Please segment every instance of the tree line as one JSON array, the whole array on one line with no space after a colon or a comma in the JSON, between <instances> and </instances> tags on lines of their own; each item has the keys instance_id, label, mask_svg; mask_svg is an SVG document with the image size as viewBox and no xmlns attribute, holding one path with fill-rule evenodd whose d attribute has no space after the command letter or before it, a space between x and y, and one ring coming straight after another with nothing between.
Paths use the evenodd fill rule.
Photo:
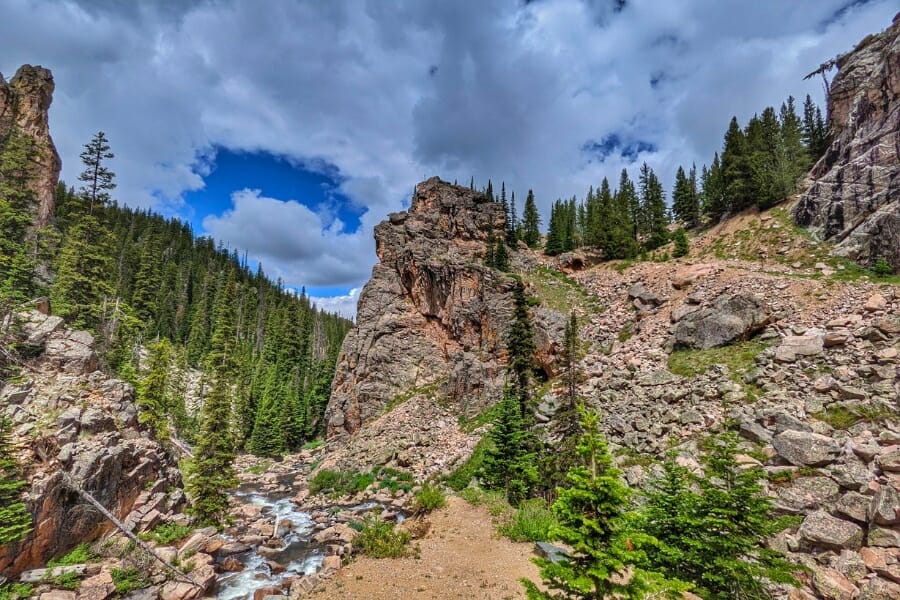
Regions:
<instances>
[{"instance_id":1,"label":"tree line","mask_svg":"<svg viewBox=\"0 0 900 600\"><path fill-rule=\"evenodd\" d=\"M261 265L251 269L246 258L207 237L197 237L189 224L145 210L121 206L112 198L116 176L107 166L113 157L107 137L100 131L84 148L78 189L59 182L53 225L39 232L31 229L34 196L29 187L35 148L29 137L14 130L6 140L0 140L0 300L8 310L38 295L49 294L53 312L65 318L70 326L94 332L104 362L111 371L136 384L140 417L162 441L174 435L196 445L195 458L186 480L201 518L213 520L226 508L223 492L233 477L230 458L239 450L272 457L296 449L324 433L324 413L341 344L352 323L348 319L316 309L303 289L299 293L266 276ZM200 414L191 414L184 402L189 368L201 372Z\"/></svg>"},{"instance_id":2,"label":"tree line","mask_svg":"<svg viewBox=\"0 0 900 600\"><path fill-rule=\"evenodd\" d=\"M789 97L778 109L767 107L742 127L736 117L732 117L725 134L721 151L715 153L709 165L677 167L669 204L661 180L645 162L640 166L636 182L624 168L614 189L606 177L597 188L591 187L584 198L557 199L553 204L542 249L546 255L554 256L580 248L597 248L606 259L632 259L657 250L672 241L676 242L675 256L686 254L687 237L684 231L716 222L724 216L752 207L767 209L787 199L795 193L813 161L824 154L829 143L828 131L821 111L807 94L800 116L797 112L794 97ZM508 252L501 244L514 248L520 240L531 248L541 248L540 218L533 192L529 189L521 220L516 217L515 194L508 201L504 182L497 198L490 179L484 191L491 200L503 204L507 219L506 231L491 238L486 256L487 265L505 270ZM474 178L469 185L474 190Z\"/></svg>"}]
</instances>

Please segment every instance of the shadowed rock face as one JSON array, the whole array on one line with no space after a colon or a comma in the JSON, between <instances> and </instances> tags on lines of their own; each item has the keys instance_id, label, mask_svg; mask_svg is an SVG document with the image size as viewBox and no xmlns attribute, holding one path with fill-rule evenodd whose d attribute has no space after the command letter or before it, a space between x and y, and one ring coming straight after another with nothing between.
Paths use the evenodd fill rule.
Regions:
<instances>
[{"instance_id":1,"label":"shadowed rock face","mask_svg":"<svg viewBox=\"0 0 900 600\"><path fill-rule=\"evenodd\" d=\"M832 83L828 101L830 126L833 142L826 153L812 169L810 187L801 197L795 210L795 221L822 238L836 242L836 253L870 266L880 257L886 259L896 270L900 270L900 19L898 14L892 26L880 34L866 38L852 52L838 59L839 72Z\"/></svg>"},{"instance_id":2,"label":"shadowed rock face","mask_svg":"<svg viewBox=\"0 0 900 600\"><path fill-rule=\"evenodd\" d=\"M39 66L23 65L8 83L0 76L0 144L14 127L34 140L37 151L37 163L34 168L32 184L37 200L35 211L35 226L41 227L47 224L53 213L55 202L55 192L61 167L61 162L50 134L48 120L48 113L54 89L53 77L49 70Z\"/></svg>"},{"instance_id":3,"label":"shadowed rock face","mask_svg":"<svg viewBox=\"0 0 900 600\"><path fill-rule=\"evenodd\" d=\"M483 266L483 256L491 230L502 236L505 219L501 205L487 201L486 195L433 178L418 185L408 212L392 214L375 228L376 250L380 260L360 296L356 328L345 338L327 413L329 438L342 438L357 431L362 424L378 416L395 397L424 386L434 386L439 394L458 404L463 411L488 405L498 397L503 384L502 335L512 311L511 293L513 281L499 272Z\"/></svg>"}]
</instances>

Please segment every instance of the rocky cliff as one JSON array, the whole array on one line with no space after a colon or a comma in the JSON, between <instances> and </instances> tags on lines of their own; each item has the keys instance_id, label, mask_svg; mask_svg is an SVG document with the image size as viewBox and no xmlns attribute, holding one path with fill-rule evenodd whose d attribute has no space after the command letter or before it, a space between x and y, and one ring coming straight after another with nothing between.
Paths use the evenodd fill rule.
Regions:
<instances>
[{"instance_id":1,"label":"rocky cliff","mask_svg":"<svg viewBox=\"0 0 900 600\"><path fill-rule=\"evenodd\" d=\"M32 358L25 361L17 378L0 386L0 409L13 424L13 440L29 486L23 496L33 516L34 531L21 542L0 548L0 574L8 576L39 565L79 544L97 539L113 526L65 483L67 476L137 532L157 526L166 513L177 512L185 501L176 460L139 426L133 387L97 371L98 363L90 333L68 329L60 318L35 312L25 315L19 324L19 343Z\"/></svg>"},{"instance_id":2,"label":"rocky cliff","mask_svg":"<svg viewBox=\"0 0 900 600\"><path fill-rule=\"evenodd\" d=\"M46 225L52 216L55 203L55 192L61 167L61 162L49 132L48 113L54 89L54 81L50 71L39 66L23 65L8 83L4 79L0 73L0 145L6 138L12 129L16 128L34 140L37 152L37 159L33 171L32 185L37 199L35 210L35 224L39 227Z\"/></svg>"},{"instance_id":3,"label":"rocky cliff","mask_svg":"<svg viewBox=\"0 0 900 600\"><path fill-rule=\"evenodd\" d=\"M496 399L503 382L503 332L511 310L512 279L481 264L490 232L503 233L505 217L501 206L483 194L433 178L418 184L408 212L394 213L375 228L376 251L380 260L361 294L358 307L357 325L344 341L327 412L329 438L344 437L359 430L362 424L378 416L395 398L425 388L438 388L440 395L465 408L476 408Z\"/></svg>"},{"instance_id":4,"label":"rocky cliff","mask_svg":"<svg viewBox=\"0 0 900 600\"><path fill-rule=\"evenodd\" d=\"M821 238L836 242L835 252L869 266L879 258L885 258L896 270L900 270L900 14L891 27L879 34L867 37L853 51L836 60L839 71L832 83L828 100L829 123L832 145L811 171L809 188L801 197L795 211L795 222L811 229Z\"/></svg>"}]
</instances>

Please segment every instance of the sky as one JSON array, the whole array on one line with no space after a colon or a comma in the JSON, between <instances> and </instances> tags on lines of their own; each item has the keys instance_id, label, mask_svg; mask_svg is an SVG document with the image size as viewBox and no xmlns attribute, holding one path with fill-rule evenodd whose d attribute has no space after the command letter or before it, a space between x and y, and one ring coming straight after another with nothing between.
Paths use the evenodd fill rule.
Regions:
<instances>
[{"instance_id":1,"label":"sky","mask_svg":"<svg viewBox=\"0 0 900 600\"><path fill-rule=\"evenodd\" d=\"M678 165L709 163L733 114L743 123L769 104L777 106L789 95L824 102L821 80L802 78L824 61L849 50L866 35L887 28L897 10L896 0L332 0L164 0L137 2L110 0L0 0L0 72L9 79L21 63L39 64L52 69L57 84L50 116L52 133L63 161L63 179L76 182L81 147L98 129L106 132L116 156L109 164L117 176L119 202L189 219L199 234L210 235L262 263L266 272L294 288L305 287L321 307L353 317L358 295L376 261L372 228L390 212L407 208L415 183L436 174L449 181L505 182L521 202L531 187L546 221L550 204L558 197L582 196L605 176L615 183L622 168L636 169L645 161L656 170L668 190Z\"/></svg>"}]
</instances>

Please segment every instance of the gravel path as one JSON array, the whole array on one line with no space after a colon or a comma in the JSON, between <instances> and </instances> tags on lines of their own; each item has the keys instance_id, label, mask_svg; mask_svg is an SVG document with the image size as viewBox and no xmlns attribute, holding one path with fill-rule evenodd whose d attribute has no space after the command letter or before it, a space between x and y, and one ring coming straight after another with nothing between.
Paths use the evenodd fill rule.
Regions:
<instances>
[{"instance_id":1,"label":"gravel path","mask_svg":"<svg viewBox=\"0 0 900 600\"><path fill-rule=\"evenodd\" d=\"M526 577L539 582L538 568L530 562L533 546L529 543L514 543L496 534L489 514L483 506L473 506L458 497L449 497L447 507L428 516L431 526L426 536L416 542L420 545L420 558L384 559L357 558L310 596L316 599L366 600L453 599L457 598L501 600L525 598L524 590L518 579Z\"/></svg>"}]
</instances>

